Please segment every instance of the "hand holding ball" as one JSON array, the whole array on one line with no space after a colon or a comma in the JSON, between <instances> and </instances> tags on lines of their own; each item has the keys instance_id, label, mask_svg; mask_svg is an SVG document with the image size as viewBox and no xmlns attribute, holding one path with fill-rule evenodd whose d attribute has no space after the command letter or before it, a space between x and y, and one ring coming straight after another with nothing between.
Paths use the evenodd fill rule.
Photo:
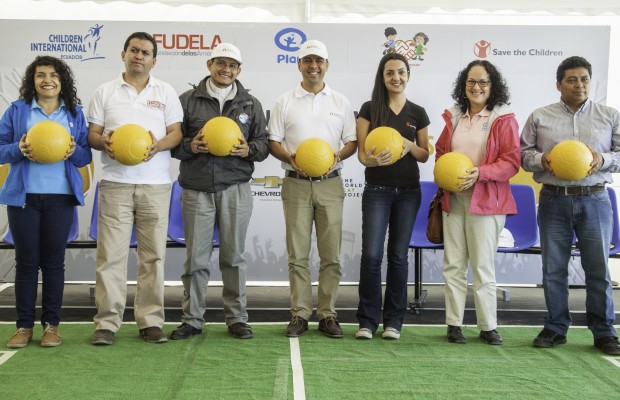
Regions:
<instances>
[{"instance_id":1,"label":"hand holding ball","mask_svg":"<svg viewBox=\"0 0 620 400\"><path fill-rule=\"evenodd\" d=\"M144 128L135 124L126 124L116 129L111 136L112 141L111 145L114 155L114 159L124 165L131 166L142 163L146 157L148 151L148 147L152 145L153 141L149 132Z\"/></svg>"},{"instance_id":2,"label":"hand holding ball","mask_svg":"<svg viewBox=\"0 0 620 400\"><path fill-rule=\"evenodd\" d=\"M384 150L388 149L391 155L391 160L390 165L398 161L402 154L404 142L403 138L397 130L386 126L382 126L374 129L367 135L364 145L364 149L367 154L374 146L373 155L377 155Z\"/></svg>"},{"instance_id":3,"label":"hand holding ball","mask_svg":"<svg viewBox=\"0 0 620 400\"><path fill-rule=\"evenodd\" d=\"M434 179L438 186L450 192L458 192L462 190L459 184L463 181L458 177L469 175L468 170L474 167L473 163L466 155L456 152L451 152L443 154L436 162L433 173L434 173Z\"/></svg>"},{"instance_id":4,"label":"hand holding ball","mask_svg":"<svg viewBox=\"0 0 620 400\"><path fill-rule=\"evenodd\" d=\"M71 138L68 131L59 123L51 121L41 121L32 126L27 133L25 141L30 147L32 151L32 159L41 163L55 163L64 159L70 147L71 142Z\"/></svg>"},{"instance_id":5,"label":"hand holding ball","mask_svg":"<svg viewBox=\"0 0 620 400\"><path fill-rule=\"evenodd\" d=\"M240 139L243 135L239 127L235 121L230 118L222 116L218 116L207 121L202 130L203 136L203 141L206 142L210 153L216 156L228 156L234 148L234 145L240 144Z\"/></svg>"},{"instance_id":6,"label":"hand holding ball","mask_svg":"<svg viewBox=\"0 0 620 400\"><path fill-rule=\"evenodd\" d=\"M565 180L574 181L581 180L587 176L591 168L591 164L593 160L593 156L590 150L586 145L579 141L573 140L566 140L555 145L549 153L548 156L553 174L558 177Z\"/></svg>"},{"instance_id":7,"label":"hand holding ball","mask_svg":"<svg viewBox=\"0 0 620 400\"><path fill-rule=\"evenodd\" d=\"M311 138L302 142L297 149L295 158L295 162L300 169L307 175L311 177L317 177L325 175L333 165L335 156L332 147L325 141L318 138Z\"/></svg>"}]
</instances>

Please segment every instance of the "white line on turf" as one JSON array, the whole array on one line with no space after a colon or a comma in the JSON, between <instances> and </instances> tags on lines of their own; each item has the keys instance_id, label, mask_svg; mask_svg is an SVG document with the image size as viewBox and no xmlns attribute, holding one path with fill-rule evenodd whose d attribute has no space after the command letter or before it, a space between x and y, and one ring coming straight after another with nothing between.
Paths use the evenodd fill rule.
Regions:
<instances>
[{"instance_id":1,"label":"white line on turf","mask_svg":"<svg viewBox=\"0 0 620 400\"><path fill-rule=\"evenodd\" d=\"M293 396L294 400L305 400L305 392L303 370L300 353L299 341L297 337L292 337L290 341L291 365L293 374Z\"/></svg>"},{"instance_id":2,"label":"white line on turf","mask_svg":"<svg viewBox=\"0 0 620 400\"><path fill-rule=\"evenodd\" d=\"M603 356L604 359L606 359L616 366L620 368L620 357L617 357Z\"/></svg>"},{"instance_id":3,"label":"white line on turf","mask_svg":"<svg viewBox=\"0 0 620 400\"><path fill-rule=\"evenodd\" d=\"M17 351L0 351L0 365L1 365L7 361L11 357L15 354L16 354Z\"/></svg>"}]
</instances>

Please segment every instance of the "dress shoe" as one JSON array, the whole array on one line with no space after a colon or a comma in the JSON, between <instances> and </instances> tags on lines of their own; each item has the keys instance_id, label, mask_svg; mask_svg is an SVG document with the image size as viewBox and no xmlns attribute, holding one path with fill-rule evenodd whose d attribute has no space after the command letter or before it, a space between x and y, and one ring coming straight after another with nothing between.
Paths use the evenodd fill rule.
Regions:
<instances>
[{"instance_id":1,"label":"dress shoe","mask_svg":"<svg viewBox=\"0 0 620 400\"><path fill-rule=\"evenodd\" d=\"M461 344L465 344L466 342L465 338L463 334L460 326L456 326L448 325L447 330L447 340L452 343Z\"/></svg>"},{"instance_id":2,"label":"dress shoe","mask_svg":"<svg viewBox=\"0 0 620 400\"><path fill-rule=\"evenodd\" d=\"M63 343L58 331L58 326L53 326L49 324L46 324L43 333L40 344L43 347L56 347Z\"/></svg>"},{"instance_id":3,"label":"dress shoe","mask_svg":"<svg viewBox=\"0 0 620 400\"><path fill-rule=\"evenodd\" d=\"M201 334L203 329L198 329L186 323L183 323L175 329L170 335L170 340L182 340L189 339L191 336Z\"/></svg>"},{"instance_id":4,"label":"dress shoe","mask_svg":"<svg viewBox=\"0 0 620 400\"><path fill-rule=\"evenodd\" d=\"M332 316L319 320L319 330L326 336L332 338L343 338L343 332L340 326L338 321Z\"/></svg>"},{"instance_id":5,"label":"dress shoe","mask_svg":"<svg viewBox=\"0 0 620 400\"><path fill-rule=\"evenodd\" d=\"M249 339L253 338L253 333L251 327L246 323L241 322L237 322L228 326L228 332L234 337L238 339Z\"/></svg>"},{"instance_id":6,"label":"dress shoe","mask_svg":"<svg viewBox=\"0 0 620 400\"><path fill-rule=\"evenodd\" d=\"M608 337L604 337L594 340L594 346L599 349L604 353L610 355L620 355L620 344L617 337L610 336Z\"/></svg>"},{"instance_id":7,"label":"dress shoe","mask_svg":"<svg viewBox=\"0 0 620 400\"><path fill-rule=\"evenodd\" d=\"M298 337L304 334L304 332L308 330L308 321L301 317L297 316L293 316L291 320L286 329L286 336L291 337Z\"/></svg>"},{"instance_id":8,"label":"dress shoe","mask_svg":"<svg viewBox=\"0 0 620 400\"><path fill-rule=\"evenodd\" d=\"M502 345L503 341L503 340L500 334L495 330L491 330L489 331L480 331L479 337L484 340L487 344L494 345Z\"/></svg>"},{"instance_id":9,"label":"dress shoe","mask_svg":"<svg viewBox=\"0 0 620 400\"><path fill-rule=\"evenodd\" d=\"M547 348L551 348L556 345L568 343L567 342L566 336L561 335L549 329L544 328L533 341L533 346L536 347Z\"/></svg>"},{"instance_id":10,"label":"dress shoe","mask_svg":"<svg viewBox=\"0 0 620 400\"><path fill-rule=\"evenodd\" d=\"M32 339L33 335L33 328L18 328L14 334L7 343L7 348L22 348L27 346Z\"/></svg>"},{"instance_id":11,"label":"dress shoe","mask_svg":"<svg viewBox=\"0 0 620 400\"><path fill-rule=\"evenodd\" d=\"M168 339L161 329L162 328L156 327L148 327L140 330L139 332L146 342L159 344L160 343L164 343L168 341Z\"/></svg>"}]
</instances>

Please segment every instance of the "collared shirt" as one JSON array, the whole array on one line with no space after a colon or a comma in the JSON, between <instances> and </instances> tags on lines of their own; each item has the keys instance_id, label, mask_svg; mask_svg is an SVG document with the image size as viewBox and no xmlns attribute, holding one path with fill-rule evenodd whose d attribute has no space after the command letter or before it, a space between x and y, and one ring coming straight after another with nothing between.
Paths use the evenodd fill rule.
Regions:
<instances>
[{"instance_id":1,"label":"collared shirt","mask_svg":"<svg viewBox=\"0 0 620 400\"><path fill-rule=\"evenodd\" d=\"M463 154L469 157L475 166L480 166L486 145L487 138L489 133L489 121L491 113L485 106L480 112L470 117L469 111L460 118L454 131L452 138L452 150Z\"/></svg>"},{"instance_id":2,"label":"collared shirt","mask_svg":"<svg viewBox=\"0 0 620 400\"><path fill-rule=\"evenodd\" d=\"M335 153L341 149L341 143L346 143L357 140L355 118L351 104L345 96L333 90L326 84L321 92L314 94L306 91L300 84L294 89L287 92L279 97L271 113L269 123L269 139L274 141L281 142L284 149L292 154L304 140L311 138L321 138L330 144ZM294 170L290 164L282 162L282 168L286 170ZM341 161L336 167L337 170L342 167Z\"/></svg>"},{"instance_id":3,"label":"collared shirt","mask_svg":"<svg viewBox=\"0 0 620 400\"><path fill-rule=\"evenodd\" d=\"M50 194L74 194L65 170L64 159L58 162L49 164L43 164L36 162L30 162L29 168L28 181L26 189L26 193ZM67 115L68 110L63 99L60 99L60 107L49 115L46 114L40 105L36 102L36 98L33 98L27 121L27 129L29 130L37 123L43 121L51 121L59 123L67 130L67 134L71 132Z\"/></svg>"},{"instance_id":4,"label":"collared shirt","mask_svg":"<svg viewBox=\"0 0 620 400\"><path fill-rule=\"evenodd\" d=\"M612 173L620 172L620 115L616 109L593 102L589 98L577 112L573 112L568 106L561 101L538 109L533 112L525 123L521 136L521 144L522 166L527 171L534 172L533 177L536 182L558 186L586 186L601 185L613 182ZM555 145L566 140L577 140L589 146L594 150L601 153L604 162L600 170L593 174L579 181L567 181L557 177L545 170L542 165L542 156L545 152L549 152Z\"/></svg>"},{"instance_id":5,"label":"collared shirt","mask_svg":"<svg viewBox=\"0 0 620 400\"><path fill-rule=\"evenodd\" d=\"M122 73L118 78L102 85L97 89L91 101L88 113L88 121L104 127L104 135L126 124L137 124L150 131L156 139L160 140L166 136L168 126L182 122L183 118L183 111L178 97L172 86L151 76L146 87L139 94L135 88L124 81ZM169 169L171 158L170 151L158 152L149 162L131 166L125 166L110 158L105 151L101 151L101 156L103 179L119 183L142 184L163 184L171 182Z\"/></svg>"}]
</instances>

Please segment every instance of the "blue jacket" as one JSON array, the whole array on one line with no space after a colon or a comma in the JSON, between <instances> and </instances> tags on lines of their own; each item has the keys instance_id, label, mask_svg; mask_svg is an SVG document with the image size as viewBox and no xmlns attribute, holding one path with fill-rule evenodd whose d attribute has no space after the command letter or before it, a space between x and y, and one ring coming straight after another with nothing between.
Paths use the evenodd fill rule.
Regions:
<instances>
[{"instance_id":1,"label":"blue jacket","mask_svg":"<svg viewBox=\"0 0 620 400\"><path fill-rule=\"evenodd\" d=\"M22 136L27 133L27 120L31 105L21 99L12 103L5 112L0 121L0 164L11 163L7 178L0 192L0 203L12 206L24 206L26 201L26 191L29 167L31 161L24 157L19 148L19 143ZM73 117L70 112L66 112L70 128L70 134L74 137L76 144L75 152L64 163L69 181L76 198L82 206L84 205L83 180L78 168L89 164L92 160L92 154L87 142L88 131L81 106L77 106L77 116Z\"/></svg>"}]
</instances>

